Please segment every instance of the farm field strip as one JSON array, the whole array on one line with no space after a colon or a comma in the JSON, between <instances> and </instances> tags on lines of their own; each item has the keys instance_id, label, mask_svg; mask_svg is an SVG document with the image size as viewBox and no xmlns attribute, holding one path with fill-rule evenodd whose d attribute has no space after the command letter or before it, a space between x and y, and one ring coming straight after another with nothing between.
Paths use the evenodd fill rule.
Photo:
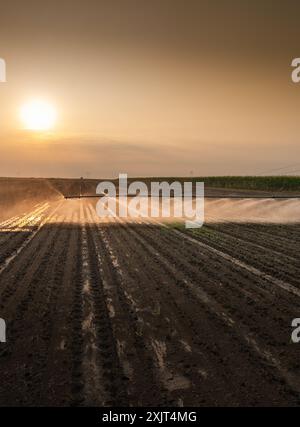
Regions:
<instances>
[{"instance_id":1,"label":"farm field strip","mask_svg":"<svg viewBox=\"0 0 300 427\"><path fill-rule=\"evenodd\" d=\"M35 230L32 230L28 237L26 237L24 241L18 246L17 246L11 254L4 259L0 265L0 275L9 265L23 250L31 241L45 224L53 217L55 212L58 208L58 205L50 214L49 216L43 218ZM35 216L30 215L29 218L33 218ZM37 218L40 220L40 217Z\"/></svg>"},{"instance_id":2,"label":"farm field strip","mask_svg":"<svg viewBox=\"0 0 300 427\"><path fill-rule=\"evenodd\" d=\"M185 232L172 228L172 231L183 238L189 240L190 242L208 250L213 253L218 257L220 257L230 262L234 265L244 269L257 276L287 291L292 293L297 296L300 296L300 289L283 280L278 279L269 274L266 273L253 266L234 257L222 251L215 248L209 244L205 243L194 237ZM166 228L170 228L167 224L160 222L162 221L154 220L150 222L144 219L143 222L149 225L153 224L153 222L160 226Z\"/></svg>"},{"instance_id":3,"label":"farm field strip","mask_svg":"<svg viewBox=\"0 0 300 427\"><path fill-rule=\"evenodd\" d=\"M230 262L234 265L246 270L260 278L268 282L272 285L275 285L295 295L296 296L300 297L300 290L291 284L267 274L256 268L230 255L212 247L212 246L206 244L178 230L172 230L177 234L202 248L207 249L213 253L217 256L222 258Z\"/></svg>"},{"instance_id":4,"label":"farm field strip","mask_svg":"<svg viewBox=\"0 0 300 427\"><path fill-rule=\"evenodd\" d=\"M84 382L83 394L85 403L89 405L104 405L108 399L106 394L104 377L103 376L103 367L101 353L101 346L98 348L98 339L97 320L100 313L97 313L92 292L92 282L93 282L91 261L89 251L88 233L85 214L81 202L80 207L81 240L82 278L82 338L83 344L82 367ZM97 283L97 287L101 287L101 283Z\"/></svg>"},{"instance_id":5,"label":"farm field strip","mask_svg":"<svg viewBox=\"0 0 300 427\"><path fill-rule=\"evenodd\" d=\"M218 364L217 360L215 360L214 369L212 365L208 368L206 364L206 369L198 367L198 370L192 366L197 366L194 359L194 363L192 365L186 364L188 367L187 371L191 371L196 370L186 378L184 369L181 374L178 371L179 366L185 362L182 361L186 360L187 356L186 352L190 353L195 358L199 357L199 353L194 353L191 346L187 342L191 340L194 341L193 336L197 336L197 330L191 331L192 324L193 324L191 320L187 319L187 323L185 326L185 335L179 338L177 342L180 346L174 354L174 345L173 340L170 336L176 333L172 326L172 324L176 318L180 315L179 319L177 321L177 325L182 325L184 318L182 317L183 313L180 313L180 309L177 302L180 290L178 288L177 281L175 277L177 272L170 277L170 271L162 270L161 266L158 269L161 278L166 276L166 279L160 279L163 280L163 288L158 288L162 293L165 288L166 284L170 279L172 281L167 292L161 298L162 304L165 305L166 301L170 302L170 292L176 292L176 299L172 300L175 306L172 313L167 319L168 325L164 326L164 328L168 326L171 330L169 341L171 340L172 345L170 345L172 351L167 351L169 344L165 337L162 340L162 336L164 336L164 330L161 337L161 335L153 340L153 345L156 350L158 359L160 362L160 369L164 372L168 372L170 369L170 354L173 354L173 358L178 355L178 363L174 365L173 361L173 367L174 371L173 374L168 376L170 381L169 387L173 389L173 393L177 394L182 397L179 397L175 400L178 401L183 398L184 403L185 402L184 395L184 390L180 389L187 387L187 390L189 390L188 383L192 384L194 383L198 384L191 387L199 391L200 383L202 388L205 387L207 396L207 389L209 386L205 380L209 371L210 375L208 376L213 376L212 372L216 371ZM132 245L136 246L135 241L131 237L125 224L124 232L124 236L119 240L119 245L115 245L115 248L117 248L124 243L127 249L130 241ZM222 365L222 375L220 371L218 377L219 378L223 378L224 382L223 387L227 380L224 377L224 368ZM189 296L187 300L186 299L185 303L190 305L194 297ZM149 308L143 310L139 309L139 313L143 313L147 310L148 316L147 314L148 319L149 319ZM114 234L120 228L111 227L112 233ZM145 290L147 289L145 279L142 281L137 282L145 286ZM147 294L146 303L146 308L150 304L149 297ZM141 272L141 271L145 272L145 270L140 268L134 273ZM195 398L201 399L201 392L197 397L195 394ZM205 341L205 346L207 351L208 341ZM233 344L232 341L228 347L232 349ZM188 312L184 312L185 317L189 316ZM154 261L146 265L155 265ZM157 317L156 313L156 322L161 323ZM149 323L149 320L146 322L141 322L142 324ZM205 315L205 324L208 320ZM149 259L149 253L147 252L147 259ZM216 378L210 379L217 382ZM125 243L124 241L127 233L127 238ZM153 276L150 272L150 278ZM157 293L157 284L155 287ZM166 374L163 374L164 379L165 378ZM172 385L172 381L174 381L174 385ZM153 319L150 323L153 324ZM219 334L220 332L213 331ZM157 283L155 280L154 285ZM156 330L155 332L156 336L157 334ZM210 361L212 356L210 355ZM204 391L202 397L203 400ZM135 284L137 281L137 276ZM172 323L169 325L170 321ZM139 248L140 255L141 253ZM160 329L158 326L158 330ZM212 343L212 347L214 346Z\"/></svg>"},{"instance_id":6,"label":"farm field strip","mask_svg":"<svg viewBox=\"0 0 300 427\"><path fill-rule=\"evenodd\" d=\"M15 218L14 220L4 224L4 223L1 224L0 231L2 233L8 233L16 231L22 231L24 227L25 226L29 226L33 224L37 221L39 220L41 214L49 207L48 203L43 204L43 205L28 213L26 213L21 216Z\"/></svg>"},{"instance_id":7,"label":"farm field strip","mask_svg":"<svg viewBox=\"0 0 300 427\"><path fill-rule=\"evenodd\" d=\"M258 221L260 222L252 221L251 222L251 218L247 218L243 221L239 221L232 219L228 219L228 217L218 216L210 214L205 214L205 218L209 218L211 221L204 222L208 225L216 227L219 225L222 227L228 227L226 228L234 227L238 229L241 227L244 232L247 230L258 235L256 237L271 239L272 242L274 235L274 230L276 230L276 237L282 245L287 245L291 243L299 243L300 231L300 222L298 223L289 222L285 224L281 224L274 222ZM286 231L287 227L292 232L288 238Z\"/></svg>"},{"instance_id":8,"label":"farm field strip","mask_svg":"<svg viewBox=\"0 0 300 427\"><path fill-rule=\"evenodd\" d=\"M37 238L41 237L43 244L39 263L33 263L30 269L26 269L21 283L14 281L15 292L6 303L5 307L12 331L10 343L8 350L11 351L11 357L7 358L4 372L5 380L10 383L13 376L12 368L16 359L22 360L18 370L18 378L12 385L12 390L8 392L8 401L10 392L25 405L40 405L44 403L45 390L47 383L45 379L51 372L47 371L49 360L49 352L51 355L58 306L64 301L59 298L63 287L60 282L60 278L65 266L64 262L68 245L69 233L65 223L70 220L61 214L55 218L55 222L48 224L48 230L42 229L37 237L33 242L38 245ZM32 250L27 247L25 251L20 254L18 261L23 265L25 252ZM11 311L15 311L15 316L11 318ZM48 390L47 399L52 395ZM30 389L30 394L26 393L26 389ZM28 333L31 338L28 342Z\"/></svg>"},{"instance_id":9,"label":"farm field strip","mask_svg":"<svg viewBox=\"0 0 300 427\"><path fill-rule=\"evenodd\" d=\"M214 231L225 238L230 238L234 239L242 244L248 245L267 252L275 255L273 256L279 256L286 260L289 260L293 262L299 262L299 258L286 254L286 251L282 250L283 251L266 246L266 240L261 241L256 233L251 233L252 239L250 238L248 233L246 233L243 226L240 226L240 230L239 233L235 233L230 226L231 224L224 222L219 226L209 222L205 222L204 227L210 229ZM272 242L272 235L268 239L271 244ZM276 236L273 237L277 241Z\"/></svg>"},{"instance_id":10,"label":"farm field strip","mask_svg":"<svg viewBox=\"0 0 300 427\"><path fill-rule=\"evenodd\" d=\"M274 253L274 257L276 256L280 257L280 259L289 261L298 264L300 259L300 253L299 244L291 239L286 239L283 242L281 237L276 234L276 229L273 229L273 234L262 235L261 230L257 230L254 224L246 226L244 225L238 226L232 223L217 224L207 223L205 227L225 235L235 237L245 242L245 246L248 243L265 247L267 252L269 250ZM288 225L284 233L291 232Z\"/></svg>"},{"instance_id":11,"label":"farm field strip","mask_svg":"<svg viewBox=\"0 0 300 427\"><path fill-rule=\"evenodd\" d=\"M276 229L279 238L282 238L283 242L290 240L290 239L299 242L299 230L300 222L287 222L283 224L273 221L266 221L266 219L258 221L256 221L250 217L246 218L240 221L234 218L223 217L210 214L205 214L205 223L212 225L223 225L227 224L228 226L233 225L240 226L246 229L255 227L257 232L263 236L272 237L272 230ZM291 236L287 238L286 231L287 226L293 233Z\"/></svg>"},{"instance_id":12,"label":"farm field strip","mask_svg":"<svg viewBox=\"0 0 300 427\"><path fill-rule=\"evenodd\" d=\"M119 284L118 288L113 292L112 290L116 287L111 286L106 289L110 296L110 301L116 301L113 311L114 313L114 319L121 314L126 318L129 313L135 313L128 317L128 323L131 325L130 329L122 327L122 334L119 339L122 344L121 360L127 375L139 389L130 391L129 396L135 395L135 399L141 399L144 394L147 399L154 393L150 390L155 386L156 393L160 389L160 395L164 397L166 403L178 400L171 395L181 389L186 387L191 381L178 373L179 367L173 371L168 370L164 362L164 351L160 352L159 349L163 350L166 344L162 341L161 336L158 339L156 329L153 330L153 321L159 330L160 315L159 301L153 301L153 295L149 294L146 289L147 297L147 308L142 308L141 303L137 301L136 290L136 283L149 283L149 276L145 277L145 272L141 270L135 272L134 276L126 269L127 261L125 256L125 267L124 264L124 255L120 257L120 252L116 253L116 246L110 236L107 235L108 228L102 224L96 216L93 208L89 206L90 214L97 226L101 239L104 244L110 259L110 263L116 276L114 282ZM146 373L148 378L146 382L147 386L142 380L142 372ZM123 249L122 241L118 241L119 247ZM149 315L152 319L151 326L149 323ZM152 311L149 305L154 307ZM118 329L116 329L116 337L118 333ZM120 328L122 323L120 320ZM131 293L134 292L135 296Z\"/></svg>"},{"instance_id":13,"label":"farm field strip","mask_svg":"<svg viewBox=\"0 0 300 427\"><path fill-rule=\"evenodd\" d=\"M28 215L28 212L25 212L25 213L14 216L7 219L1 222L0 223L0 227L1 229L7 227L8 227L12 224L25 217ZM31 212L33 213L44 205L46 205L41 203L34 206L34 210Z\"/></svg>"},{"instance_id":14,"label":"farm field strip","mask_svg":"<svg viewBox=\"0 0 300 427\"><path fill-rule=\"evenodd\" d=\"M243 245L246 257L249 252L249 263L244 263L228 253L235 241L233 236L228 245L222 232L222 250L216 249L213 240L199 241L199 237L163 224L137 218L128 222L120 217L101 219L97 216L93 202L81 199L51 205L37 222L28 238L18 248L13 258L0 273L0 309L10 332L7 348L0 352L0 367L3 377L0 386L0 405L10 402L25 405L143 405L250 405L298 405L300 382L297 366L299 358L295 346L289 346L290 322L299 311L298 289L287 281L278 281L280 263L272 276L252 266L251 258L257 249L255 245ZM265 257L280 256L268 250Z\"/></svg>"},{"instance_id":15,"label":"farm field strip","mask_svg":"<svg viewBox=\"0 0 300 427\"><path fill-rule=\"evenodd\" d=\"M273 321L274 322L278 316L282 316L280 312L281 303L283 299L290 304L292 299L290 294L282 293L281 298L281 302L279 299L277 307L274 302L275 294L276 296L274 287L267 286L260 280L251 280L251 274L248 278L244 278L243 280L247 279L249 283L247 286L248 290L245 289L245 281L239 284L235 283L234 276L232 277L232 281L222 285L222 287L226 285L226 287L230 286L232 289L232 285L236 287L236 290L244 294L247 299L251 298L254 303L259 303L258 307L267 312L269 303L274 307L275 306L278 313L275 317ZM299 309L299 302L293 300L292 307L294 307L294 316L297 315L297 306ZM198 264L198 268L207 270L206 265L199 263L195 257L193 263ZM245 305L243 299L239 303L235 303L237 307L243 307L243 310L245 310ZM224 277L226 277L225 272L223 273L218 280L216 276L216 280L224 281ZM208 265L213 265L213 260L208 257L207 262ZM214 277L214 272L212 269L210 272L210 277ZM224 265L220 264L220 271L224 270ZM221 289L219 289L215 296L219 296ZM241 277L242 270L235 278ZM193 254L191 250L190 259L193 260ZM261 323L264 324L264 316L261 320ZM258 294L261 294L259 301L257 298ZM191 263L189 269L191 269L194 267ZM157 241L153 240L153 244L156 245ZM184 254L185 252L187 248L184 248ZM160 240L163 235L161 233ZM258 323L259 323L257 316L256 318ZM168 243L166 240L166 247ZM265 309L262 308L266 305ZM205 279L209 281L209 278ZM216 262L218 259L216 257ZM281 312L284 313L284 310ZM286 321L289 322L289 319ZM195 253L194 248L193 251ZM262 303L264 304L262 307ZM179 247L179 241L178 244Z\"/></svg>"},{"instance_id":16,"label":"farm field strip","mask_svg":"<svg viewBox=\"0 0 300 427\"><path fill-rule=\"evenodd\" d=\"M300 296L300 290L296 287L284 280L278 279L254 266L235 257L222 250L217 249L210 244L205 243L197 238L191 236L183 232L176 229L171 229L182 237L197 245L210 251L219 257L223 258L230 262L234 265L244 269L257 276L287 291L292 293L297 296ZM162 227L169 227L164 223L163 223L158 220L147 221L147 219L143 218L143 223L150 225L154 223ZM296 282L299 283L299 281Z\"/></svg>"},{"instance_id":17,"label":"farm field strip","mask_svg":"<svg viewBox=\"0 0 300 427\"><path fill-rule=\"evenodd\" d=\"M238 330L242 329L241 336L246 343L251 347L252 351L256 352L259 356L278 370L278 372L295 391L299 390L299 379L297 378L293 380L293 375L290 374L289 370L283 367L278 360L274 357L270 351L257 343L257 342L243 325L241 328L240 323L237 328L237 323L225 313L224 308L220 306L200 288L194 283L184 280L185 284L204 305L209 305L213 313L222 319L227 326ZM179 272L173 269L174 264L169 263L166 258L162 257L162 254L152 247L146 242L144 240L144 245L148 248L149 252L155 257L160 259L169 269L174 270L174 275L180 276ZM117 219L117 221L121 223L132 233L133 228L126 224L123 219ZM138 234L139 229L135 228L134 233ZM138 240L142 239L139 235Z\"/></svg>"},{"instance_id":18,"label":"farm field strip","mask_svg":"<svg viewBox=\"0 0 300 427\"><path fill-rule=\"evenodd\" d=\"M201 230L188 231L187 234L198 240L232 256L258 269L263 272L281 279L299 288L299 283L300 269L299 260L293 257L272 250L267 247L253 243L235 236L227 232L222 232L220 228L216 229L205 225Z\"/></svg>"},{"instance_id":19,"label":"farm field strip","mask_svg":"<svg viewBox=\"0 0 300 427\"><path fill-rule=\"evenodd\" d=\"M275 279L275 283L280 285L283 290L293 291L293 293L298 293L299 289L284 281L279 281L271 275L267 274L252 266L247 263L241 262L233 257L225 253L225 257L220 257L219 252L222 254L222 251L218 251L214 252L214 248L210 246L212 244L207 245L203 244L202 249L206 248L206 252L208 251L209 256L206 260L207 264L212 264L211 251L216 254L215 261L219 261L225 259L229 262L229 265L233 265L234 267L238 267L238 270L242 269L251 276L253 273L260 279L264 278L266 275L269 280ZM178 230L174 230L167 225L156 220L152 220L150 221L145 218L141 218L143 219L136 220L136 223L145 224L149 227L153 227L153 224L156 224L162 227L166 230L169 230L169 236L174 235L173 231L179 233ZM274 293L273 288L269 286L268 282L260 280L252 280L253 284L257 283L261 291L265 292L267 291L268 295L272 295ZM159 238L157 242L153 238L153 244L156 245L158 241L161 241L167 235L159 233ZM180 265L180 259L173 261L178 265ZM285 300L288 295L283 292L282 296ZM241 286L239 289L242 293L246 291ZM197 242L197 238L193 243L193 237L190 240L191 244ZM180 237L184 237L187 235L183 232ZM171 242L166 241L166 248ZM251 297L251 293L246 292L246 295ZM119 223L125 220L118 218ZM203 265L199 265L199 268L203 268ZM213 276L213 270L209 273ZM192 257L196 252L193 250ZM251 255L251 251L249 251L249 256ZM220 262L220 268L223 268ZM278 274L278 270L274 273ZM143 230L141 227L140 231ZM299 306L299 302L298 305L295 306Z\"/></svg>"}]
</instances>

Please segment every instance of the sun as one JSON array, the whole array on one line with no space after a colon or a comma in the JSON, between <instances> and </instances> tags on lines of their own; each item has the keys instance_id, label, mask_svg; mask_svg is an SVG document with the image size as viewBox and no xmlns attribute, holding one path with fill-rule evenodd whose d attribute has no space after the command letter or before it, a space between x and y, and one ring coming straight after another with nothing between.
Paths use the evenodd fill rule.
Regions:
<instances>
[{"instance_id":1,"label":"sun","mask_svg":"<svg viewBox=\"0 0 300 427\"><path fill-rule=\"evenodd\" d=\"M21 118L24 125L26 129L39 131L52 129L55 123L56 119L56 111L54 107L46 102L37 100L35 100L27 103L22 106L21 111Z\"/></svg>"}]
</instances>

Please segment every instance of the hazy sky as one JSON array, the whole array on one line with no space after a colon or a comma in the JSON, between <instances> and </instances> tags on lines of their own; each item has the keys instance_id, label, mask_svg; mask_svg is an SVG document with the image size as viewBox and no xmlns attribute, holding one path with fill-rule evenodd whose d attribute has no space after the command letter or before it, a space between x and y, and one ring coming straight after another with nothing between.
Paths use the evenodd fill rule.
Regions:
<instances>
[{"instance_id":1,"label":"hazy sky","mask_svg":"<svg viewBox=\"0 0 300 427\"><path fill-rule=\"evenodd\" d=\"M80 1L0 0L0 56L7 61L7 84L0 83L0 176L73 176L110 177L124 171L133 176L150 175L193 175L255 174L295 163L300 157L299 133L300 101L300 86L291 82L291 60L300 56L300 2L296 0L280 1L272 0L90 0ZM22 105L35 97L54 104L58 113L57 124L50 134L23 130L18 113Z\"/></svg>"}]
</instances>

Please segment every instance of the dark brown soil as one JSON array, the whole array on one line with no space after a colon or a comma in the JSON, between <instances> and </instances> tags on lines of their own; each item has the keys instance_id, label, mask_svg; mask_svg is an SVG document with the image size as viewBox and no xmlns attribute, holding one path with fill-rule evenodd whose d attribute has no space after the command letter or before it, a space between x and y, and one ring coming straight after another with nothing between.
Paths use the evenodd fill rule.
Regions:
<instances>
[{"instance_id":1,"label":"dark brown soil","mask_svg":"<svg viewBox=\"0 0 300 427\"><path fill-rule=\"evenodd\" d=\"M300 344L291 344L291 321L300 315L300 298L292 290L300 290L300 225L276 225L220 223L210 224L195 232L167 228L145 221L129 223L119 219L110 222L97 218L94 199L69 200L59 199L33 207L31 213L1 225L0 236L0 317L7 321L7 343L0 343L0 405L45 406L93 405L226 406L298 406L300 387Z\"/></svg>"}]
</instances>

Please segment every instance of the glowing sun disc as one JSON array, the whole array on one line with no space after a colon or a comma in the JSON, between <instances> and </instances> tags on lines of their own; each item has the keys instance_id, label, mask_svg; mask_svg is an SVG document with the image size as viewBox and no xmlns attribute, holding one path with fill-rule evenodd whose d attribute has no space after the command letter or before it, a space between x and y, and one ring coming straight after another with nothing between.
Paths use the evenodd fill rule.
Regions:
<instances>
[{"instance_id":1,"label":"glowing sun disc","mask_svg":"<svg viewBox=\"0 0 300 427\"><path fill-rule=\"evenodd\" d=\"M24 125L26 129L33 130L47 130L51 129L54 125L56 120L56 112L53 106L47 103L40 101L32 101L25 104L21 109L21 118Z\"/></svg>"}]
</instances>

